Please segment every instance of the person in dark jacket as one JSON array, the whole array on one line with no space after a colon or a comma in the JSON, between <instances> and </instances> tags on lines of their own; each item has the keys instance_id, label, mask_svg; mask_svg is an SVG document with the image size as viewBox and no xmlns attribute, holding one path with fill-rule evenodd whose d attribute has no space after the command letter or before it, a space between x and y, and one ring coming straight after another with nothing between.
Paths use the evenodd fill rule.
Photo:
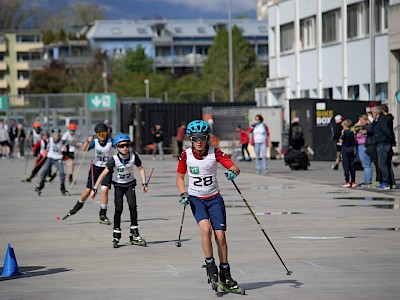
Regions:
<instances>
[{"instance_id":1,"label":"person in dark jacket","mask_svg":"<svg viewBox=\"0 0 400 300\"><path fill-rule=\"evenodd\" d=\"M368 119L371 123L366 125L367 138L366 143L366 152L371 158L371 162L373 162L375 169L376 176L375 177L375 182L379 184L382 180L382 174L379 168L378 162L378 158L374 139L374 135L373 130L376 123L373 117L371 112L369 112L368 115Z\"/></svg>"},{"instance_id":2,"label":"person in dark jacket","mask_svg":"<svg viewBox=\"0 0 400 300\"><path fill-rule=\"evenodd\" d=\"M387 125L389 128L391 137L390 138L390 142L392 146L390 156L390 162L387 163L390 165L389 172L389 184L392 188L396 186L394 173L393 172L392 163L392 159L394 154L393 149L396 145L396 140L393 125L394 119L393 115L389 113L388 105L384 104L381 106L382 112L382 114L386 117Z\"/></svg>"},{"instance_id":3,"label":"person in dark jacket","mask_svg":"<svg viewBox=\"0 0 400 300\"><path fill-rule=\"evenodd\" d=\"M341 145L340 141L339 141L342 134L342 128L341 124L344 119L340 114L339 114L334 117L334 122L331 122L330 127L331 125L332 140L333 140L335 144L334 144L336 152L335 164L332 167L333 170L338 170L341 156Z\"/></svg>"},{"instance_id":4,"label":"person in dark jacket","mask_svg":"<svg viewBox=\"0 0 400 300\"><path fill-rule=\"evenodd\" d=\"M164 159L163 144L163 140L164 138L162 129L160 124L156 124L154 129L152 129L153 141L153 146L154 146L152 154L153 156L153 160L157 159L156 158L156 154L158 148L159 154L159 159L162 160Z\"/></svg>"},{"instance_id":5,"label":"person in dark jacket","mask_svg":"<svg viewBox=\"0 0 400 300\"><path fill-rule=\"evenodd\" d=\"M376 148L377 150L379 167L382 173L382 180L381 184L376 187L379 189L387 190L391 188L390 185L391 181L390 177L392 172L391 167L391 158L393 153L392 148L391 139L392 135L389 126L387 117L382 114L382 110L380 106L376 106L371 109L373 114L374 119L376 120L373 131Z\"/></svg>"},{"instance_id":6,"label":"person in dark jacket","mask_svg":"<svg viewBox=\"0 0 400 300\"><path fill-rule=\"evenodd\" d=\"M298 117L296 117L292 119L292 120L289 133L289 145L293 148L297 150L301 150L301 149L305 144L304 134L304 130L302 126L300 125L300 121Z\"/></svg>"},{"instance_id":7,"label":"person in dark jacket","mask_svg":"<svg viewBox=\"0 0 400 300\"><path fill-rule=\"evenodd\" d=\"M342 160L342 164L344 172L345 180L345 184L341 187L356 187L356 175L354 163L355 156L354 152L355 146L355 138L354 133L350 129L352 123L351 120L346 119L340 124L343 128L341 137L340 137L339 141L341 144Z\"/></svg>"}]
</instances>

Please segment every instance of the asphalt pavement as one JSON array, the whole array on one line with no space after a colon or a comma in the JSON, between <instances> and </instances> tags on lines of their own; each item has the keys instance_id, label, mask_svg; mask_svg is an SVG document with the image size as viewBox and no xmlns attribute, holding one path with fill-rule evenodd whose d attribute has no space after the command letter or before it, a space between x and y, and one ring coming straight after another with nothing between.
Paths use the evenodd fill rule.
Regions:
<instances>
[{"instance_id":1,"label":"asphalt pavement","mask_svg":"<svg viewBox=\"0 0 400 300\"><path fill-rule=\"evenodd\" d=\"M178 202L178 194L175 184L177 159L167 155L164 161L153 161L150 155L140 155L148 174L154 168L148 194L137 191L140 233L147 241L147 247L129 245L129 217L126 200L122 220L122 233L121 248L112 248L112 227L98 223L99 201L89 199L81 211L64 221L58 220L74 205L85 185L91 155L83 160L78 156L76 170L82 161L75 186L66 185L72 194L68 197L60 195L58 178L46 185L40 197L34 191L37 182L22 183L26 161L18 159L0 159L0 254L5 260L8 243L13 247L21 276L0 277L0 300L37 299L45 300L84 299L210 299L221 297L228 299L342 299L398 299L400 292L400 243L399 234L400 190L379 191L374 189L340 187L344 182L342 167L337 172L331 169L332 162L312 162L308 171L292 171L280 160L269 160L269 172L266 176L255 174L255 162L236 162L242 171L236 182L242 197L232 183L226 180L221 166L218 175L221 192L227 205L229 258L233 277L246 289L246 296L212 291L207 282L199 232L190 210L186 210L182 233L182 248L175 247L179 232L183 208ZM108 217L113 220L113 189L110 194ZM258 224L243 201L242 195L250 205L260 223ZM282 262L263 233L263 228L281 258ZM400 179L400 167L394 169L398 183ZM362 171L357 171L357 180L362 177ZM287 270L293 271L292 275L287 276Z\"/></svg>"}]
</instances>

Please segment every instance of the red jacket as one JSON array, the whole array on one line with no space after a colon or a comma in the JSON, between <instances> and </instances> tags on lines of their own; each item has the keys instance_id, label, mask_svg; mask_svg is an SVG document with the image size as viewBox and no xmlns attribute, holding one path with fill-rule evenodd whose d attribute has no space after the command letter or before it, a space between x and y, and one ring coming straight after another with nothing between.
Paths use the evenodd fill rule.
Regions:
<instances>
[{"instance_id":1,"label":"red jacket","mask_svg":"<svg viewBox=\"0 0 400 300\"><path fill-rule=\"evenodd\" d=\"M248 134L244 129L240 129L240 133L239 131L240 137L240 144L247 144L249 143L249 139Z\"/></svg>"}]
</instances>

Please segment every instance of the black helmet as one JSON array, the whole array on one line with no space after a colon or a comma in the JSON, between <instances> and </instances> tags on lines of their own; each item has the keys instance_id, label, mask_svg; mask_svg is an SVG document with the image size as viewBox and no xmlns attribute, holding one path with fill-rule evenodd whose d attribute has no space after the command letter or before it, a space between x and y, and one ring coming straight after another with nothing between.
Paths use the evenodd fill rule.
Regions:
<instances>
[{"instance_id":1,"label":"black helmet","mask_svg":"<svg viewBox=\"0 0 400 300\"><path fill-rule=\"evenodd\" d=\"M106 126L104 123L100 123L95 126L95 131L96 133L101 132L107 132L108 130L107 124Z\"/></svg>"}]
</instances>

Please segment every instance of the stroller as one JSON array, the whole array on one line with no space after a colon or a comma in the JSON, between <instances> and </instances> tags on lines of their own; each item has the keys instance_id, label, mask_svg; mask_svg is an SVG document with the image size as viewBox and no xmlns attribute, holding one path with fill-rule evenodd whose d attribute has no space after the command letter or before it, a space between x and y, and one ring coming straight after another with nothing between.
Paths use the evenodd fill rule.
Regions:
<instances>
[{"instance_id":1,"label":"stroller","mask_svg":"<svg viewBox=\"0 0 400 300\"><path fill-rule=\"evenodd\" d=\"M284 158L285 162L285 165L289 165L289 167L293 170L298 170L302 169L307 170L310 165L310 162L307 154L305 151L299 150L292 148L290 148L285 154Z\"/></svg>"}]
</instances>

